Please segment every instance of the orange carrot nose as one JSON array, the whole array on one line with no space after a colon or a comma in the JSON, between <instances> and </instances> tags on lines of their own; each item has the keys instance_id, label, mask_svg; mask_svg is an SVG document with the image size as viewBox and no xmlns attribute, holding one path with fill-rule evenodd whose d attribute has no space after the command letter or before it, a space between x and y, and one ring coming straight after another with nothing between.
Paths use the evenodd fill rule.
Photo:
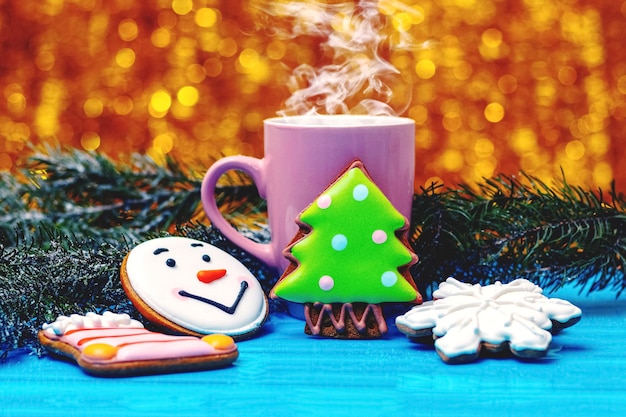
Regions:
<instances>
[{"instance_id":1,"label":"orange carrot nose","mask_svg":"<svg viewBox=\"0 0 626 417\"><path fill-rule=\"evenodd\" d=\"M225 276L227 272L226 269L217 269L215 270L202 270L198 271L197 276L198 280L204 283L210 283L221 278Z\"/></svg>"}]
</instances>

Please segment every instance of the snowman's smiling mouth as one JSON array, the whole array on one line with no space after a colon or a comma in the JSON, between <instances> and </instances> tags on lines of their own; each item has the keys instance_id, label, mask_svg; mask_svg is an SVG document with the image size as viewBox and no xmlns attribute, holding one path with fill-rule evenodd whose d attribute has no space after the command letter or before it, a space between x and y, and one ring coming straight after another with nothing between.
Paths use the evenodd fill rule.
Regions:
<instances>
[{"instance_id":1,"label":"snowman's smiling mouth","mask_svg":"<svg viewBox=\"0 0 626 417\"><path fill-rule=\"evenodd\" d=\"M236 309L248 287L248 283L242 280L240 289L238 294L234 302L231 306L227 306L216 301L197 295L188 292L184 290L181 290L177 293L181 296L191 298L213 306L231 315L235 313Z\"/></svg>"}]
</instances>

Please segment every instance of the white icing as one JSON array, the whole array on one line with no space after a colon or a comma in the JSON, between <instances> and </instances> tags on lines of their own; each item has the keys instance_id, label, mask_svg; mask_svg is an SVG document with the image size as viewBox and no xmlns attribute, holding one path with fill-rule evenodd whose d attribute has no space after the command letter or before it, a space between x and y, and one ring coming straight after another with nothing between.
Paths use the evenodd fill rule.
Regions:
<instances>
[{"instance_id":1,"label":"white icing","mask_svg":"<svg viewBox=\"0 0 626 417\"><path fill-rule=\"evenodd\" d=\"M543 295L541 288L527 280L519 279L507 284L497 283L487 286L473 285L462 283L453 278L448 278L433 294L434 301L417 306L396 319L396 324L416 331L430 329L436 338L435 345L436 349L446 356L452 358L460 355L477 353L481 342L498 345L509 341L512 352L528 350L545 351L549 347L552 337L550 331L553 320L562 323L580 317L582 313L580 309L567 301L549 298Z\"/></svg>"},{"instance_id":2,"label":"white icing","mask_svg":"<svg viewBox=\"0 0 626 417\"><path fill-rule=\"evenodd\" d=\"M219 333L238 335L248 333L258 328L265 319L268 307L265 295L258 281L247 268L235 258L218 248L207 243L183 237L166 237L149 240L133 248L127 257L126 270L130 284L139 297L153 310L161 316L185 328L201 334ZM180 290L209 299L227 306L233 305L241 289L242 281L246 281L248 286L234 313L230 314L204 302L179 295ZM197 277L198 270L225 269L226 273L224 277L208 283L200 282ZM175 260L175 267L168 267L165 262L169 259ZM203 260L203 255L210 255L210 262ZM156 249L168 249L159 253L155 254ZM194 243L202 246L192 247Z\"/></svg>"},{"instance_id":3,"label":"white icing","mask_svg":"<svg viewBox=\"0 0 626 417\"><path fill-rule=\"evenodd\" d=\"M70 330L82 329L105 328L143 328L144 326L138 321L130 318L129 314L119 314L106 311L101 315L89 311L85 316L74 314L67 316L59 316L54 322L43 324L42 328L45 334L50 337L63 335Z\"/></svg>"}]
</instances>

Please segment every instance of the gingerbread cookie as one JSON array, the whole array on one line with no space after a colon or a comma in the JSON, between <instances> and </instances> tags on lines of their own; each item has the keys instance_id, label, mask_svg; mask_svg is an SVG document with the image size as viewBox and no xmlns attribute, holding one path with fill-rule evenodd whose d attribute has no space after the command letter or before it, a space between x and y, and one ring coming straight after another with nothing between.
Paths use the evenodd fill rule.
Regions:
<instances>
[{"instance_id":1,"label":"gingerbread cookie","mask_svg":"<svg viewBox=\"0 0 626 417\"><path fill-rule=\"evenodd\" d=\"M380 304L390 302L421 302L421 298L407 269L418 260L407 242L408 220L397 211L371 178L360 161L355 161L309 206L302 211L296 220L300 230L284 252L290 264L272 291L272 296L304 304L305 332L312 335L339 338L375 338L386 334L387 328Z\"/></svg>"},{"instance_id":2,"label":"gingerbread cookie","mask_svg":"<svg viewBox=\"0 0 626 417\"><path fill-rule=\"evenodd\" d=\"M546 355L552 340L552 334L577 323L581 318L582 313L579 308L564 300L548 298L542 294L541 288L525 279L517 279L508 284L497 283L485 286L464 284L453 278L447 278L433 294L434 300L415 307L403 315L396 318L396 327L414 341L421 341L425 338L433 338L436 351L446 363L461 363L473 361L478 357L482 349L493 352L501 352L508 349L516 356L523 358L536 358Z\"/></svg>"},{"instance_id":3,"label":"gingerbread cookie","mask_svg":"<svg viewBox=\"0 0 626 417\"><path fill-rule=\"evenodd\" d=\"M131 319L128 315L106 312L102 315L88 313L84 316L75 314L68 317L60 315L55 322L44 324L38 335L39 340L44 347L52 352L72 359L87 373L100 376L122 376L215 369L229 365L238 358L238 349L233 339L229 336L216 334L207 336L201 339L193 336L174 336L149 331L138 321Z\"/></svg>"},{"instance_id":4,"label":"gingerbread cookie","mask_svg":"<svg viewBox=\"0 0 626 417\"><path fill-rule=\"evenodd\" d=\"M150 321L175 332L197 336L215 333L227 334L238 340L254 335L264 323L269 311L267 298L258 281L247 268L236 259L222 250L207 243L183 237L165 237L146 241L133 248L124 259L121 269L122 286L137 309Z\"/></svg>"}]
</instances>

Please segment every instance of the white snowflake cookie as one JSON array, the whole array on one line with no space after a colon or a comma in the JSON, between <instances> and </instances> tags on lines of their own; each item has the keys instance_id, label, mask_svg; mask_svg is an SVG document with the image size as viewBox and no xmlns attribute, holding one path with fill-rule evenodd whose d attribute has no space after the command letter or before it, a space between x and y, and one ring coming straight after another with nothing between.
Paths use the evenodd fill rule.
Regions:
<instances>
[{"instance_id":1,"label":"white snowflake cookie","mask_svg":"<svg viewBox=\"0 0 626 417\"><path fill-rule=\"evenodd\" d=\"M395 319L398 329L414 341L431 336L435 339L435 348L440 357L447 363L465 363L476 359L483 347L492 352L498 352L508 348L515 355L522 358L534 358L543 356L547 353L553 334L580 321L582 313L580 309L567 301L549 298L542 294L541 288L525 279L518 279L506 284L499 282L486 286L466 284L449 277L433 294L434 301L425 302Z\"/></svg>"}]
</instances>

